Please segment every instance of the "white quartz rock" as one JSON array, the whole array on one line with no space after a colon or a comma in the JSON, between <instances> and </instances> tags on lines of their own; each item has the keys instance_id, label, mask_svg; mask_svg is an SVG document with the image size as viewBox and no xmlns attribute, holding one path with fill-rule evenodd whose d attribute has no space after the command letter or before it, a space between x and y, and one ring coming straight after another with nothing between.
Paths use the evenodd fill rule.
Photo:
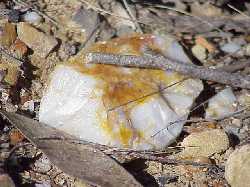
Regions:
<instances>
[{"instance_id":1,"label":"white quartz rock","mask_svg":"<svg viewBox=\"0 0 250 187\"><path fill-rule=\"evenodd\" d=\"M171 59L176 60L180 62L190 62L190 60L189 58L184 51L182 46L179 43L173 36L169 35L159 35L161 36L157 36L155 39L156 44L162 49L163 54L167 57Z\"/></svg>"},{"instance_id":2,"label":"white quartz rock","mask_svg":"<svg viewBox=\"0 0 250 187\"><path fill-rule=\"evenodd\" d=\"M85 64L80 57L79 59L65 64L56 66L51 76L43 96L40 104L39 121L40 121L64 131L78 138L92 142L112 146L124 148L131 148L139 150L158 149L164 148L175 141L175 140L181 132L184 124L194 100L199 94L203 88L202 81L193 79L187 79L181 83L174 86L169 87L168 86L183 79L184 77L176 73L157 70L150 70L100 65L93 65ZM135 54L140 55L148 44L160 46L162 50L167 49L157 43L162 39L152 36L145 35L142 37L122 38L119 40L98 44L92 50L97 51L105 49L107 53L110 52L126 54ZM159 87L168 87L160 94L149 94L156 92Z\"/></svg>"},{"instance_id":3,"label":"white quartz rock","mask_svg":"<svg viewBox=\"0 0 250 187\"><path fill-rule=\"evenodd\" d=\"M42 21L42 17L36 12L32 11L33 12L28 12L25 14L23 18L24 20L25 21L31 24L37 24L41 22Z\"/></svg>"},{"instance_id":4,"label":"white quartz rock","mask_svg":"<svg viewBox=\"0 0 250 187\"><path fill-rule=\"evenodd\" d=\"M79 138L89 141L112 146L123 147L128 147L142 150L145 149L158 149L163 148L174 141L181 131L189 110L195 97L202 88L198 83L197 92L189 93L189 96L182 93L174 94L174 90L164 93L164 96L170 101L171 105L170 107L161 96L150 96L144 103L134 106L131 111L129 117L131 121L127 120L126 116L122 110L117 110L113 112L117 118L111 130L105 126L108 114L102 102L103 90L98 88L103 82L93 76L85 75L78 72L72 68L62 65L55 69L46 92L41 101L39 121L40 121L67 132Z\"/></svg>"},{"instance_id":5,"label":"white quartz rock","mask_svg":"<svg viewBox=\"0 0 250 187\"><path fill-rule=\"evenodd\" d=\"M149 101L145 103L133 108L131 112L130 118L134 128L143 133L145 140L135 146L135 148L140 149L158 148L162 148L166 146L166 142L171 143L174 141L181 131L184 123L183 122L177 122L174 121L178 121L180 117L172 110L162 98L158 97L152 97ZM176 123L171 126L171 121ZM155 146L153 147L151 145L151 144ZM187 116L182 117L186 118ZM164 130L164 126L166 127Z\"/></svg>"},{"instance_id":6,"label":"white quartz rock","mask_svg":"<svg viewBox=\"0 0 250 187\"><path fill-rule=\"evenodd\" d=\"M224 117L236 111L236 98L231 88L226 88L218 93L213 97L209 100L208 107L206 111L206 118L219 118Z\"/></svg>"},{"instance_id":7,"label":"white quartz rock","mask_svg":"<svg viewBox=\"0 0 250 187\"><path fill-rule=\"evenodd\" d=\"M83 75L69 67L63 66L59 66L53 73L53 75L46 93L42 99L40 109L39 116L39 120L54 127L58 128L75 136L93 142L99 142L107 145L109 141L108 137L101 133L101 128L100 124L101 122L97 116L97 111L103 111L100 115L102 119L107 117L101 100L102 90L97 89L95 86L97 84L101 84L101 82L93 77L85 75Z\"/></svg>"}]
</instances>

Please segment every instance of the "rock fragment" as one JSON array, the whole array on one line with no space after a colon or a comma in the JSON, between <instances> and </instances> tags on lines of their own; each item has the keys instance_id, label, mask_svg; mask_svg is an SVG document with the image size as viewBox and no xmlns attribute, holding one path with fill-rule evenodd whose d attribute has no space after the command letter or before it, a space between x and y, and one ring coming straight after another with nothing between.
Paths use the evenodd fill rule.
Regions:
<instances>
[{"instance_id":1,"label":"rock fragment","mask_svg":"<svg viewBox=\"0 0 250 187\"><path fill-rule=\"evenodd\" d=\"M56 39L53 37L45 34L39 31L38 30L27 23L22 22L17 25L17 31L19 39L21 40L38 55L43 58L47 57L49 53L53 50L58 43Z\"/></svg>"},{"instance_id":2,"label":"rock fragment","mask_svg":"<svg viewBox=\"0 0 250 187\"><path fill-rule=\"evenodd\" d=\"M169 85L183 80L183 76L173 72L157 70L130 68L103 65L99 64L87 64L84 60L85 52L79 56L72 59L67 63L57 66L52 74L48 87L41 101L39 113L39 120L49 125L60 129L81 139L111 146L127 148L131 148L139 150L154 149L161 149L172 143L180 133L194 100L199 94L203 88L202 81L193 79L185 80L180 84L170 87ZM182 49L181 46L176 47L177 42L175 40L175 48L170 45L163 45L167 43L165 38L158 35L145 34L126 37L117 38L110 41L100 42L90 47L87 52L105 51L106 53L142 55L152 48L158 48L162 54L175 54L180 51L172 49ZM144 98L142 97L153 92L158 89L158 85L169 86L162 94L155 94Z\"/></svg>"},{"instance_id":3,"label":"rock fragment","mask_svg":"<svg viewBox=\"0 0 250 187\"><path fill-rule=\"evenodd\" d=\"M250 44L248 44L244 46L244 54L248 56L250 56Z\"/></svg>"},{"instance_id":4,"label":"rock fragment","mask_svg":"<svg viewBox=\"0 0 250 187\"><path fill-rule=\"evenodd\" d=\"M28 12L23 16L24 21L29 23L32 24L38 24L42 21L42 17L36 12L32 11Z\"/></svg>"},{"instance_id":5,"label":"rock fragment","mask_svg":"<svg viewBox=\"0 0 250 187\"><path fill-rule=\"evenodd\" d=\"M161 36L157 38L157 37L155 38L157 45L159 45L160 48L163 49L163 55L171 59L177 60L177 61L186 63L191 62L189 58L185 52L182 46L172 35L165 33L160 33L160 31L155 31L154 33L157 35ZM163 39L160 39L161 38Z\"/></svg>"},{"instance_id":6,"label":"rock fragment","mask_svg":"<svg viewBox=\"0 0 250 187\"><path fill-rule=\"evenodd\" d=\"M10 46L10 51L11 51L13 55L15 55L16 58L21 59L26 55L28 51L28 47L25 44L25 43L18 39Z\"/></svg>"},{"instance_id":7,"label":"rock fragment","mask_svg":"<svg viewBox=\"0 0 250 187\"><path fill-rule=\"evenodd\" d=\"M236 102L236 98L231 88L226 88L218 93L213 97L209 100L208 107L206 111L206 118L222 118L226 116L231 114L236 111L237 107Z\"/></svg>"},{"instance_id":8,"label":"rock fragment","mask_svg":"<svg viewBox=\"0 0 250 187\"><path fill-rule=\"evenodd\" d=\"M227 43L220 48L223 52L230 53L234 53L240 50L241 48L241 46L235 43L231 42L229 43Z\"/></svg>"},{"instance_id":9,"label":"rock fragment","mask_svg":"<svg viewBox=\"0 0 250 187\"><path fill-rule=\"evenodd\" d=\"M4 26L3 30L1 31L0 32L0 44L5 47L9 47L12 43L13 44L16 39L17 36L16 29L15 25L14 25L10 23L6 23Z\"/></svg>"},{"instance_id":10,"label":"rock fragment","mask_svg":"<svg viewBox=\"0 0 250 187\"><path fill-rule=\"evenodd\" d=\"M196 45L192 47L192 52L195 57L202 62L202 61L206 59L207 55L206 54L206 50L203 46L199 45Z\"/></svg>"},{"instance_id":11,"label":"rock fragment","mask_svg":"<svg viewBox=\"0 0 250 187\"><path fill-rule=\"evenodd\" d=\"M52 166L50 162L50 161L46 156L42 155L39 159L35 161L34 166L34 170L38 172L45 173L46 173L50 170Z\"/></svg>"},{"instance_id":12,"label":"rock fragment","mask_svg":"<svg viewBox=\"0 0 250 187\"><path fill-rule=\"evenodd\" d=\"M75 24L76 27L78 27L85 32L86 36L87 39L89 35L91 35L94 30L99 22L99 17L97 12L92 10L89 10L81 8L79 9L78 9L74 15L73 14L72 20Z\"/></svg>"},{"instance_id":13,"label":"rock fragment","mask_svg":"<svg viewBox=\"0 0 250 187\"><path fill-rule=\"evenodd\" d=\"M93 9L88 9L81 7L78 6L71 9L73 10L72 14L74 15L65 15L62 21L65 24L68 35L76 42L83 43L87 42L88 43L93 43L95 39L95 35L93 34L96 30L98 26L100 21L99 16L97 12L92 10Z\"/></svg>"},{"instance_id":14,"label":"rock fragment","mask_svg":"<svg viewBox=\"0 0 250 187\"><path fill-rule=\"evenodd\" d=\"M20 73L19 71L20 71L19 65L18 67L16 64L14 64L4 61L1 63L0 64L0 71L5 71L6 73L3 80L10 85L15 85L17 83L18 77Z\"/></svg>"},{"instance_id":15,"label":"rock fragment","mask_svg":"<svg viewBox=\"0 0 250 187\"><path fill-rule=\"evenodd\" d=\"M182 154L185 157L197 157L201 156L208 157L216 153L219 153L225 151L229 146L229 140L227 135L223 130L219 129L212 129L214 130L202 131L204 132L193 133L188 136L183 140L182 144L185 148Z\"/></svg>"},{"instance_id":16,"label":"rock fragment","mask_svg":"<svg viewBox=\"0 0 250 187\"><path fill-rule=\"evenodd\" d=\"M214 45L205 38L202 36L197 36L195 39L195 41L196 45L200 45L204 47L204 48L208 50L209 53L213 53L216 49Z\"/></svg>"},{"instance_id":17,"label":"rock fragment","mask_svg":"<svg viewBox=\"0 0 250 187\"><path fill-rule=\"evenodd\" d=\"M250 91L246 90L242 90L240 94L239 94L237 98L240 105L244 107L250 107Z\"/></svg>"},{"instance_id":18,"label":"rock fragment","mask_svg":"<svg viewBox=\"0 0 250 187\"><path fill-rule=\"evenodd\" d=\"M249 186L250 182L250 144L247 144L235 150L229 157L226 164L225 171L225 177L229 184L233 187L245 187Z\"/></svg>"},{"instance_id":19,"label":"rock fragment","mask_svg":"<svg viewBox=\"0 0 250 187\"><path fill-rule=\"evenodd\" d=\"M135 24L131 19L129 15L125 9L124 9L120 3L113 3L112 6L111 11L112 9L113 14L117 15L117 17L111 16L108 19L109 22L112 26L114 28L117 30L117 35L120 36L127 35L127 34L135 32L136 28Z\"/></svg>"}]
</instances>

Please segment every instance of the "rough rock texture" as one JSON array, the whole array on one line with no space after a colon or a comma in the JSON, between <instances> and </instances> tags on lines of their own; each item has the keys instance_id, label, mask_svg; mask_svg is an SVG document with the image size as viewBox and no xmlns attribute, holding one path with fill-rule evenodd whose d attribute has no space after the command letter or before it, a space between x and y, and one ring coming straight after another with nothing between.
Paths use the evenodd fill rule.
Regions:
<instances>
[{"instance_id":1,"label":"rough rock texture","mask_svg":"<svg viewBox=\"0 0 250 187\"><path fill-rule=\"evenodd\" d=\"M17 36L16 29L15 25L14 25L10 23L6 23L4 26L2 33L0 33L0 44L5 47L9 47L12 43L13 44L16 39Z\"/></svg>"},{"instance_id":2,"label":"rough rock texture","mask_svg":"<svg viewBox=\"0 0 250 187\"><path fill-rule=\"evenodd\" d=\"M62 65L57 66L51 76L49 85L41 101L39 119L42 122L65 131L79 138L89 141L112 146L138 149L142 150L149 149L161 149L172 143L181 132L186 119L193 102L203 88L203 86L200 80L190 79L184 81L180 84L173 86L169 86L184 79L182 75L176 73L158 70L119 67L96 64L84 64L83 56L79 56ZM162 53L169 53L169 49L164 46L166 39L156 35L140 35L114 39L110 41L101 42L94 45L88 50L92 52L100 51L108 53L142 55L149 48L159 48ZM181 46L174 49L171 47L172 53L183 53ZM161 95L157 93L159 88L165 88Z\"/></svg>"},{"instance_id":3,"label":"rough rock texture","mask_svg":"<svg viewBox=\"0 0 250 187\"><path fill-rule=\"evenodd\" d=\"M209 100L208 107L206 110L206 118L213 118L217 119L218 118L222 118L226 116L231 114L237 110L236 99L236 98L231 88L226 88L218 93L213 97Z\"/></svg>"},{"instance_id":4,"label":"rough rock texture","mask_svg":"<svg viewBox=\"0 0 250 187\"><path fill-rule=\"evenodd\" d=\"M205 60L207 56L206 54L206 50L203 46L199 45L194 45L196 46L192 47L192 52L195 57L201 61Z\"/></svg>"},{"instance_id":5,"label":"rough rock texture","mask_svg":"<svg viewBox=\"0 0 250 187\"><path fill-rule=\"evenodd\" d=\"M233 187L245 187L249 186L250 182L250 144L247 144L235 150L229 157L226 164L225 173L225 177L229 184Z\"/></svg>"},{"instance_id":6,"label":"rough rock texture","mask_svg":"<svg viewBox=\"0 0 250 187\"><path fill-rule=\"evenodd\" d=\"M23 41L28 47L32 49L35 53L44 58L48 56L48 55L54 48L58 43L56 39L55 38L51 36L47 36L47 35L39 31L35 28L26 23L25 23L22 22L17 25L17 31L19 39Z\"/></svg>"},{"instance_id":7,"label":"rough rock texture","mask_svg":"<svg viewBox=\"0 0 250 187\"><path fill-rule=\"evenodd\" d=\"M192 157L205 156L205 157L213 155L215 153L219 153L226 150L229 146L229 140L227 135L223 130L219 129L212 129L214 130L210 130L197 133L193 133L187 137L183 140L182 144L185 148L185 149L182 153L182 155L188 157Z\"/></svg>"}]
</instances>

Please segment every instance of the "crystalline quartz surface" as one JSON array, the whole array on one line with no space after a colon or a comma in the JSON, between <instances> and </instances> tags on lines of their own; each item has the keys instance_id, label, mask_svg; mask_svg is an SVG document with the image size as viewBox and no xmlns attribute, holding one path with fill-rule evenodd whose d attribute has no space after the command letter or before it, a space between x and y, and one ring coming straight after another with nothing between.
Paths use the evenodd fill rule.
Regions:
<instances>
[{"instance_id":1,"label":"crystalline quartz surface","mask_svg":"<svg viewBox=\"0 0 250 187\"><path fill-rule=\"evenodd\" d=\"M209 100L208 107L206 111L206 118L210 119L211 118L217 119L218 118L222 118L235 112L237 108L236 102L237 100L231 88L227 88L219 92Z\"/></svg>"},{"instance_id":2,"label":"crystalline quartz surface","mask_svg":"<svg viewBox=\"0 0 250 187\"><path fill-rule=\"evenodd\" d=\"M97 43L81 54L68 62L57 66L51 75L48 84L41 101L39 119L40 121L64 131L78 138L92 142L112 146L124 148L131 148L139 150L157 149L161 149L174 142L182 130L184 124L194 100L202 90L203 86L201 81L185 77L173 72L158 70L119 67L110 65L88 64L84 63L84 55L88 52L98 52L129 55L145 55L146 51L150 50L164 54L169 54L172 50L177 56L178 50L182 57L184 53L180 45L175 41L174 45L169 44L167 40L158 36L152 35L136 35L134 36L114 39L110 41ZM173 86L167 87L177 82L181 82ZM159 92L159 89L164 91Z\"/></svg>"}]
</instances>

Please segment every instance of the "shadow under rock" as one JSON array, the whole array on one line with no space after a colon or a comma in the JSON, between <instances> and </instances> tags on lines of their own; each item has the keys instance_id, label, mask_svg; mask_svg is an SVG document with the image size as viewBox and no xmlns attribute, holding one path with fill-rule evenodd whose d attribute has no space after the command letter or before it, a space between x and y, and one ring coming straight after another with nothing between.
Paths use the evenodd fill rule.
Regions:
<instances>
[{"instance_id":1,"label":"shadow under rock","mask_svg":"<svg viewBox=\"0 0 250 187\"><path fill-rule=\"evenodd\" d=\"M122 164L124 167L126 169L135 177L137 181L138 181L145 187L159 187L158 183L157 182L154 177L145 171L144 169L148 167L147 166L145 163L146 161L142 159L137 159L132 161L131 161L127 163Z\"/></svg>"}]
</instances>

